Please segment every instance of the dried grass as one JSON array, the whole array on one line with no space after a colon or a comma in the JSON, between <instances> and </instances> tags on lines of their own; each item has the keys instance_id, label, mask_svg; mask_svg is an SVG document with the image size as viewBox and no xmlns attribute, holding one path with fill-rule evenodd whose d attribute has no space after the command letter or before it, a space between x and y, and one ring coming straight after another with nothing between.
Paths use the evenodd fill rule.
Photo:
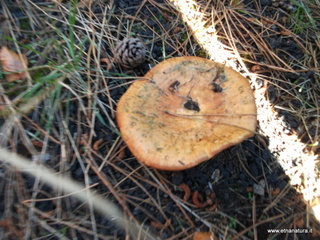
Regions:
<instances>
[{"instance_id":1,"label":"dried grass","mask_svg":"<svg viewBox=\"0 0 320 240\"><path fill-rule=\"evenodd\" d=\"M19 10L25 15L18 17L5 1L1 10L7 20L3 23L1 44L24 50L32 64L30 79L15 84L1 83L1 102L8 110L1 123L1 157L3 170L0 190L4 197L4 211L1 222L7 229L4 237L15 239L39 239L43 237L65 239L91 238L96 239L129 239L130 234L135 235L130 239L152 239L148 232L157 230L159 235L171 232L171 239L189 239L199 225L209 228L223 239L230 237L237 239L248 239L247 233L253 230L253 239L257 239L257 227L268 222L278 222L279 228L290 226L303 216L309 225L314 220L304 208L296 214L288 205L288 198L298 198L290 186L274 197L269 190L269 202L263 207L266 219L259 219L256 213L258 207L254 197L252 201L252 226L248 228L241 221L218 210L211 212L195 208L194 204L183 202L183 197L164 172L160 172L141 165L126 152L115 122L115 110L117 99L140 74L135 72L116 71L112 51L119 39L140 31L140 36L150 48L147 54L150 69L161 59L182 55L199 55L223 62L243 72L253 83L259 108L260 134L270 137L270 149L291 178L297 176L304 184L296 184L309 201L319 196L319 138L319 54L320 42L311 38L318 33L312 26L300 30L303 34L295 34L296 18L292 18L289 26L281 23L280 19L264 17L258 3L256 12L252 12L244 5L229 5L224 1L166 1L165 5L152 0L142 1L137 11L130 15L130 8L120 11L114 8L113 0L106 5L99 2L84 1L75 6L57 1L53 5L23 0ZM280 34L284 38L289 37L305 55L299 60L284 51L281 55L265 40ZM292 114L301 124L296 134L283 133L283 123L275 110L282 109ZM113 231L115 227L100 215L122 215L110 211L115 209L111 203L101 203L101 197L116 203L130 223L124 219L120 224L124 230ZM286 74L307 73L312 70L316 76L314 81L289 82ZM43 181L53 173L39 177L36 172L38 166L44 169L43 164L55 170L56 180L51 179L51 188ZM68 180L70 176L82 181L83 186L76 186L67 193L63 189L66 185L56 179ZM308 17L318 19L319 1L312 1L309 6L312 11ZM49 201L54 208L49 211L41 208L41 202ZM20 170L29 168L36 177L32 180ZM276 93L276 101L269 103L271 85ZM247 66L258 66L259 71L253 75ZM153 50L162 48L162 56L152 56ZM18 153L31 159L28 163L17 156L12 153ZM269 217L270 209L282 214ZM45 93L38 89L55 86ZM166 19L169 26L163 26L160 18ZM27 105L19 105L21 99L27 99ZM184 12L181 2L187 5L188 13ZM82 202L74 199L75 195L81 195ZM233 221L242 231L232 228ZM138 213L143 213L146 219L141 220ZM155 14L153 9L158 9L160 14ZM77 164L76 172L71 168ZM293 105L294 99L300 105Z\"/></svg>"}]
</instances>

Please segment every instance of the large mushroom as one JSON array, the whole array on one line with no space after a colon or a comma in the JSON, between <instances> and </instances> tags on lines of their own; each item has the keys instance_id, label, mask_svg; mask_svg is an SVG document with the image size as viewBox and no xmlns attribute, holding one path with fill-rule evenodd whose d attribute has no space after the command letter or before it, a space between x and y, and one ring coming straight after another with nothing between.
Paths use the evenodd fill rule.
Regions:
<instances>
[{"instance_id":1,"label":"large mushroom","mask_svg":"<svg viewBox=\"0 0 320 240\"><path fill-rule=\"evenodd\" d=\"M134 82L118 102L117 111L117 120L123 139L132 153L138 160L151 167L163 170L181 170L189 168L211 158L216 154L229 147L239 143L255 134L257 121L255 100L248 80L233 69L212 61L198 57L177 57L163 61L150 70L143 78Z\"/></svg>"}]
</instances>

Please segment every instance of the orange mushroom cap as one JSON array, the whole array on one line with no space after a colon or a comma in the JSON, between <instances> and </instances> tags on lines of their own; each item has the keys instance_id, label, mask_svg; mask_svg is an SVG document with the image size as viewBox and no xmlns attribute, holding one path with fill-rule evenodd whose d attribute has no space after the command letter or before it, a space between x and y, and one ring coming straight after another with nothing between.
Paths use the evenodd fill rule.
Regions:
<instances>
[{"instance_id":1,"label":"orange mushroom cap","mask_svg":"<svg viewBox=\"0 0 320 240\"><path fill-rule=\"evenodd\" d=\"M256 128L257 121L255 100L248 80L233 69L212 61L198 57L177 57L163 61L150 70L143 78L134 82L118 102L117 111L117 122L123 138L131 152L138 160L151 167L163 170L181 170L189 168L209 159L221 151L254 135Z\"/></svg>"}]
</instances>

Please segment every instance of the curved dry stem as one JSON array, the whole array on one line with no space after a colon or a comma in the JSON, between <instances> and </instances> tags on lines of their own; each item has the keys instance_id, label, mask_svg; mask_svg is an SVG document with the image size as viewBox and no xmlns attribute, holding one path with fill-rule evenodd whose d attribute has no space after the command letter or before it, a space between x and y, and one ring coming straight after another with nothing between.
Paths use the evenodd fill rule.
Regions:
<instances>
[{"instance_id":1,"label":"curved dry stem","mask_svg":"<svg viewBox=\"0 0 320 240\"><path fill-rule=\"evenodd\" d=\"M10 152L6 149L0 148L0 160L15 167L26 173L39 178L46 183L55 188L58 188L68 194L73 194L71 195L84 203L87 203L89 199L93 202L93 207L99 212L109 219L115 222L121 228L128 227L131 234L134 239L139 235L147 239L157 239L151 234L142 228L144 227L131 223L131 221L124 217L122 213L116 205L97 194L92 191L81 184L67 177L57 173L46 167L42 165L30 164L30 160L27 159L15 153Z\"/></svg>"}]
</instances>

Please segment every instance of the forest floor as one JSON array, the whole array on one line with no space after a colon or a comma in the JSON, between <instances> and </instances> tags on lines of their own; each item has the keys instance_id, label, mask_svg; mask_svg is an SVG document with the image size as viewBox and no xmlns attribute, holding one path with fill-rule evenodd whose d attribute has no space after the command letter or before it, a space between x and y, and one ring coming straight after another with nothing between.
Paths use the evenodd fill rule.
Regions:
<instances>
[{"instance_id":1,"label":"forest floor","mask_svg":"<svg viewBox=\"0 0 320 240\"><path fill-rule=\"evenodd\" d=\"M0 10L0 44L28 58L28 74L26 79L7 82L4 71L0 72L0 135L1 153L16 153L30 161L30 165L43 165L64 176L82 183L85 189L89 189L118 206L126 217L142 231L133 234L129 225L119 227L114 219L94 209L98 204L91 200L83 201L55 186L23 171L13 157L9 159L0 154L1 165L0 178L0 239L200 239L198 232L208 233L212 239L320 239L320 145L319 141L320 107L320 1L292 1L250 0L239 1L183 0L55 1L3 0ZM116 107L118 101L132 83L147 73L153 66L166 59L179 56L198 56L226 64L248 78L255 95L258 112L258 128L255 136L227 149L196 167L182 171L161 171L145 166L133 156L122 139L116 121ZM144 63L132 69L125 69L113 59L116 44L127 36L136 37L143 41L147 51ZM273 229L286 232L269 232Z\"/></svg>"}]
</instances>

